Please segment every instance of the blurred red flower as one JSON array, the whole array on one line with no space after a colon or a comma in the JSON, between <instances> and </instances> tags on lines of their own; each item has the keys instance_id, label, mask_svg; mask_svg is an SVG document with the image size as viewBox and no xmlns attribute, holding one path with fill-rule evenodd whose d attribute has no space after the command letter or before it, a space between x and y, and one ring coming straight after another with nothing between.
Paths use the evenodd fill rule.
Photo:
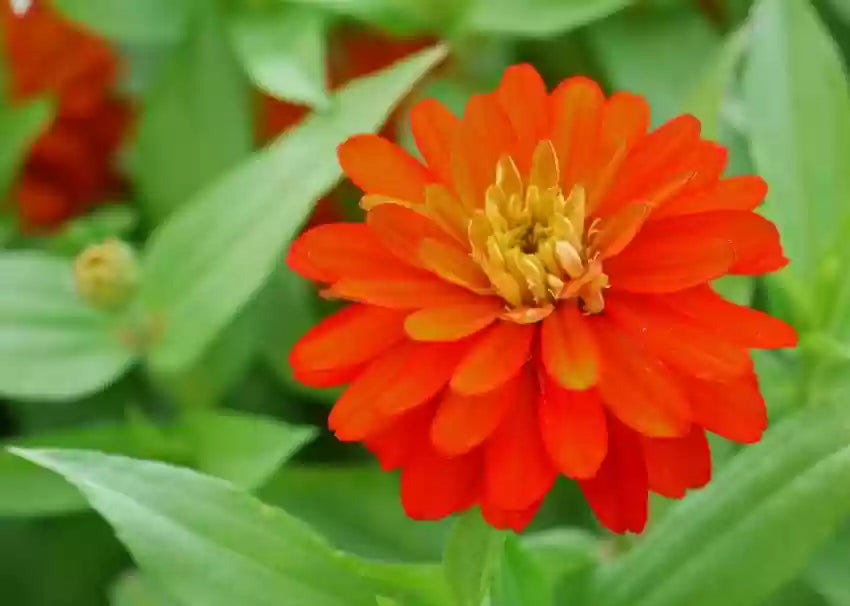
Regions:
<instances>
[{"instance_id":1,"label":"blurred red flower","mask_svg":"<svg viewBox=\"0 0 850 606\"><path fill-rule=\"evenodd\" d=\"M105 41L63 18L44 0L36 0L23 14L16 14L8 1L3 8L4 46L9 68L10 91L14 102L22 102L37 96L51 95L56 103L56 116L47 130L36 142L25 161L21 175L12 193L17 205L22 227L27 230L54 227L71 217L82 213L120 191L121 180L113 168L113 157L129 125L130 109L127 103L114 97L112 90L118 77L119 63L117 56Z\"/></svg>"},{"instance_id":2,"label":"blurred red flower","mask_svg":"<svg viewBox=\"0 0 850 606\"><path fill-rule=\"evenodd\" d=\"M328 284L325 295L354 302L309 331L291 352L291 364L299 380L314 387L350 384L332 411L329 424L340 440L365 442L386 469L402 468L401 498L410 517L433 520L478 504L489 524L520 530L531 520L559 473L576 480L601 523L615 532L643 531L649 490L674 499L709 482L711 466L706 430L739 442L758 442L768 421L748 348L794 347L796 332L780 320L724 300L708 284L726 274L759 275L786 266L775 225L753 211L766 194L766 184L756 176L722 178L727 154L723 147L700 138L700 122L685 114L649 133L649 108L643 97L621 92L606 98L595 82L579 76L563 81L550 95L533 67L509 67L495 93L472 96L460 121L434 100L424 100L411 110L412 128L424 165L379 135L355 135L339 147L344 172L364 191L365 224L328 224L308 231L293 244L287 262L302 276Z\"/></svg>"}]
</instances>

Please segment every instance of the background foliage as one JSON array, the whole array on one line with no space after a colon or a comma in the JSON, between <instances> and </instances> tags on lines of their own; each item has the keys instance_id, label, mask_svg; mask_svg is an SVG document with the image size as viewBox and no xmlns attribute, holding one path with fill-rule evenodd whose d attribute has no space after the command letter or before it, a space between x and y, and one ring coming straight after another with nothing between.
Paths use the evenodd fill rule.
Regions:
<instances>
[{"instance_id":1,"label":"background foliage","mask_svg":"<svg viewBox=\"0 0 850 606\"><path fill-rule=\"evenodd\" d=\"M52 0L67 18L109 39L124 59L121 89L136 101L136 126L122 158L130 186L125 198L45 234L20 233L11 208L0 219L0 434L7 448L0 455L0 593L3 603L25 606L440 605L750 606L848 606L850 597L850 283L845 276L850 257L850 2L841 0L290 0ZM574 73L590 74L611 90L628 89L649 97L655 125L681 112L693 112L731 152L731 173L758 171L772 188L762 211L779 225L791 266L767 281L739 278L718 284L728 296L787 318L800 329L802 340L798 351L760 353L756 359L772 422L762 444L742 449L715 441L715 481L677 504L654 498L649 531L642 537L615 538L597 529L573 484L565 481L555 489L528 533L518 537L488 530L474 514L433 524L406 520L398 502L396 477L381 473L361 449L335 443L324 428L333 394L295 386L285 359L290 345L329 309L312 288L282 267L283 253L317 203L341 178L334 147L351 133L379 130L392 113L401 143L410 145L403 112L412 97L436 96L457 112L470 94L491 88L507 64L532 62L551 84ZM112 315L90 309L74 292L72 257L107 235L131 240L143 264L140 293L127 312ZM340 28L422 40L426 48L377 73L339 84L326 74ZM0 107L0 187L9 193L32 142L52 119L55 101L47 96L18 105L5 95ZM302 122L265 144L257 142L259 92L313 108ZM340 216L356 216L356 193L342 185L333 193Z\"/></svg>"}]
</instances>

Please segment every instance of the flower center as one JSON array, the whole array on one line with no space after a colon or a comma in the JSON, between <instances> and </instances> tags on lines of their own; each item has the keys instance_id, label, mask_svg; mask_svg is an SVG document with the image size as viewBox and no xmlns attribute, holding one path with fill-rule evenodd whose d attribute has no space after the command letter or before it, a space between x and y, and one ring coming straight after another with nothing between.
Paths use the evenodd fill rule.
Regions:
<instances>
[{"instance_id":1,"label":"flower center","mask_svg":"<svg viewBox=\"0 0 850 606\"><path fill-rule=\"evenodd\" d=\"M484 209L476 211L468 227L473 258L487 275L494 289L512 307L505 317L525 324L535 322L550 314L558 300L575 299L586 313L600 313L604 306L602 291L608 286L608 278L602 271L602 262L587 242L592 239L596 226L594 221L586 231L586 201L584 188L576 184L565 198L560 187L560 173L555 151L550 141L540 141L534 152L528 182L524 183L513 159L506 155L499 160L496 169L496 181L487 189Z\"/></svg>"}]
</instances>

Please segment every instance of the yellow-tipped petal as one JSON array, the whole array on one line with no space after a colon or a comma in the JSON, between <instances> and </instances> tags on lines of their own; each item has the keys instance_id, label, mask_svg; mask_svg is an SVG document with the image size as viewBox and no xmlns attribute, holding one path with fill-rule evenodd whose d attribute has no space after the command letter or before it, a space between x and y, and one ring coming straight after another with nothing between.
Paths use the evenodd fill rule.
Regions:
<instances>
[{"instance_id":1,"label":"yellow-tipped petal","mask_svg":"<svg viewBox=\"0 0 850 606\"><path fill-rule=\"evenodd\" d=\"M534 186L544 191L558 186L560 179L560 173L557 158L557 154L551 141L547 140L542 140L536 147L532 157L531 172L529 182L529 186Z\"/></svg>"},{"instance_id":2,"label":"yellow-tipped petal","mask_svg":"<svg viewBox=\"0 0 850 606\"><path fill-rule=\"evenodd\" d=\"M426 238L421 244L419 250L419 257L424 267L448 281L478 293L490 293L491 289L490 281L479 265L463 250L446 242Z\"/></svg>"}]
</instances>

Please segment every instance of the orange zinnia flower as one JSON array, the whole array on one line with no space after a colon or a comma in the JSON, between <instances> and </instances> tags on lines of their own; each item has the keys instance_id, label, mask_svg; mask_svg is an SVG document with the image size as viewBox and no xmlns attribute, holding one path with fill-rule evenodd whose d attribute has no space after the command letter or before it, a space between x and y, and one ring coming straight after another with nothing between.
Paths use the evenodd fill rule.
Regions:
<instances>
[{"instance_id":1,"label":"orange zinnia flower","mask_svg":"<svg viewBox=\"0 0 850 606\"><path fill-rule=\"evenodd\" d=\"M766 426L766 411L747 348L783 348L796 344L795 330L774 317L725 301L708 284L725 274L757 275L786 266L775 225L754 212L767 190L759 177L722 178L726 149L700 138L700 122L686 114L649 133L649 109L643 98L622 92L606 98L596 83L580 76L563 81L550 95L534 69L522 64L507 70L497 91L471 98L460 121L434 100L425 100L412 108L412 127L424 165L378 135L355 135L339 147L340 161L349 178L365 192L366 224L330 224L308 231L293 244L287 261L300 275L329 284L326 295L355 302L308 331L290 355L298 379L314 387L350 383L331 413L330 426L340 440L365 442L385 467L402 469L401 498L410 517L433 520L478 504L489 524L520 530L530 521L559 473L576 480L601 523L615 532L642 531L646 522L648 490L676 499L710 480L710 456L705 430L739 442L757 442Z\"/></svg>"},{"instance_id":2,"label":"orange zinnia flower","mask_svg":"<svg viewBox=\"0 0 850 606\"><path fill-rule=\"evenodd\" d=\"M129 121L129 107L111 95L118 73L118 59L110 47L101 39L81 30L61 17L42 0L36 0L23 15L16 14L8 1L3 10L3 41L8 62L13 101L22 101L42 95L53 95L57 103L56 117L50 127L36 142L27 158L15 192L22 224L25 229L52 227L71 217L82 213L119 190L120 180L111 167L112 158L121 141Z\"/></svg>"}]
</instances>

